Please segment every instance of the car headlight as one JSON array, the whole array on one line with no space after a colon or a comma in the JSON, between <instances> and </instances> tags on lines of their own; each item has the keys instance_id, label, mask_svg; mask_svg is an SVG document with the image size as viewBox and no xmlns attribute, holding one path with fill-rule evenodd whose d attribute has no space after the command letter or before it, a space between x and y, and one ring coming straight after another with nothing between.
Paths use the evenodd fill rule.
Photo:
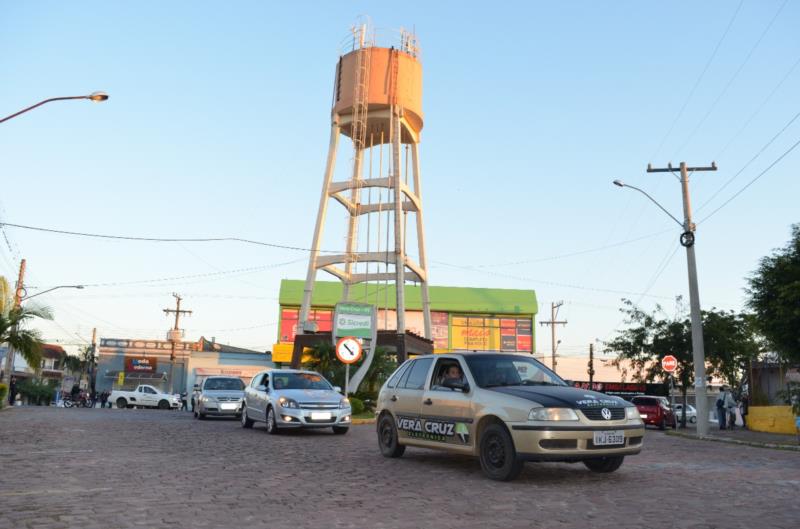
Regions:
<instances>
[{"instance_id":1,"label":"car headlight","mask_svg":"<svg viewBox=\"0 0 800 529\"><path fill-rule=\"evenodd\" d=\"M628 406L630 407L626 407L626 419L640 419L640 412L637 407L633 406Z\"/></svg>"},{"instance_id":2,"label":"car headlight","mask_svg":"<svg viewBox=\"0 0 800 529\"><path fill-rule=\"evenodd\" d=\"M535 408L530 411L528 419L536 421L578 421L579 419L575 411L569 408Z\"/></svg>"},{"instance_id":3,"label":"car headlight","mask_svg":"<svg viewBox=\"0 0 800 529\"><path fill-rule=\"evenodd\" d=\"M348 408L351 406L348 398L344 398L340 401L339 406L340 409Z\"/></svg>"},{"instance_id":4,"label":"car headlight","mask_svg":"<svg viewBox=\"0 0 800 529\"><path fill-rule=\"evenodd\" d=\"M284 397L280 397L279 399L279 403L281 407L288 408L299 408L299 406L297 402L293 399L289 399Z\"/></svg>"}]
</instances>

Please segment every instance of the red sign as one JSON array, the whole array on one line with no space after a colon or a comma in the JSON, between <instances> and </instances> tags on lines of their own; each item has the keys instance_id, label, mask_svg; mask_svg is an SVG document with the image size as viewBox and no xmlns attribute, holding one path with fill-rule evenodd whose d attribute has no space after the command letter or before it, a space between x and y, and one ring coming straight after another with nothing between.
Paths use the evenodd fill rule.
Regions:
<instances>
[{"instance_id":1,"label":"red sign","mask_svg":"<svg viewBox=\"0 0 800 529\"><path fill-rule=\"evenodd\" d=\"M661 364L663 370L669 373L673 373L677 369L678 363L677 358L671 355L667 355L662 359Z\"/></svg>"},{"instance_id":2,"label":"red sign","mask_svg":"<svg viewBox=\"0 0 800 529\"><path fill-rule=\"evenodd\" d=\"M129 373L133 372L155 373L157 366L157 359L154 357L127 357L125 360L125 371Z\"/></svg>"}]
</instances>

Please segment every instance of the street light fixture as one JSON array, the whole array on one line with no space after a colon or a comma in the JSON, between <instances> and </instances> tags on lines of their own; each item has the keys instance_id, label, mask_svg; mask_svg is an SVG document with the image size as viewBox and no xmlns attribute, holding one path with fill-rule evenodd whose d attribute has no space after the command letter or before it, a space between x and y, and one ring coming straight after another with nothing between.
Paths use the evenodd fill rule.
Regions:
<instances>
[{"instance_id":1,"label":"street light fixture","mask_svg":"<svg viewBox=\"0 0 800 529\"><path fill-rule=\"evenodd\" d=\"M8 116L4 118L0 119L0 124L47 103L55 101L70 100L76 100L83 99L95 102L102 102L108 100L109 96L104 92L100 91L96 91L88 95L78 96L73 96L49 98Z\"/></svg>"},{"instance_id":2,"label":"street light fixture","mask_svg":"<svg viewBox=\"0 0 800 529\"><path fill-rule=\"evenodd\" d=\"M28 300L32 298L58 289L65 288L83 289L86 287L83 285L60 285L37 293L29 296L20 296L20 302Z\"/></svg>"}]
</instances>

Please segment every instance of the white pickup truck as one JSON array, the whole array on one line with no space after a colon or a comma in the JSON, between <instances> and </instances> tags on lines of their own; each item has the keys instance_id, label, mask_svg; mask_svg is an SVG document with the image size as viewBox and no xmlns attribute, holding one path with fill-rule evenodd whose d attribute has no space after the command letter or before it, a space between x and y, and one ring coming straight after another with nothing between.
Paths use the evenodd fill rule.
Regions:
<instances>
[{"instance_id":1,"label":"white pickup truck","mask_svg":"<svg viewBox=\"0 0 800 529\"><path fill-rule=\"evenodd\" d=\"M176 394L168 394L160 392L154 387L150 385L140 385L133 391L129 391L113 390L109 397L110 402L115 403L117 408L149 407L163 409L180 408L181 404L180 396Z\"/></svg>"}]
</instances>

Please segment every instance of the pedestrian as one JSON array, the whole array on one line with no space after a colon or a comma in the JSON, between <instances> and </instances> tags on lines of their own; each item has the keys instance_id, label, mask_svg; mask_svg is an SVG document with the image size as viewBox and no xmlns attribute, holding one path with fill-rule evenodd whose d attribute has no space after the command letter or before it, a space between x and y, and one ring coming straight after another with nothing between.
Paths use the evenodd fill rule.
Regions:
<instances>
[{"instance_id":1,"label":"pedestrian","mask_svg":"<svg viewBox=\"0 0 800 529\"><path fill-rule=\"evenodd\" d=\"M12 376L11 375L10 380L8 400L9 403L12 407L14 405L17 391L16 388L16 377Z\"/></svg>"},{"instance_id":2,"label":"pedestrian","mask_svg":"<svg viewBox=\"0 0 800 529\"><path fill-rule=\"evenodd\" d=\"M740 412L742 419L744 429L747 429L747 423L746 419L748 412L749 404L748 399L749 401L749 395L743 393L740 403Z\"/></svg>"},{"instance_id":3,"label":"pedestrian","mask_svg":"<svg viewBox=\"0 0 800 529\"><path fill-rule=\"evenodd\" d=\"M187 410L188 412L187 399L187 393L185 390L180 394L181 402L181 406L180 410L182 411Z\"/></svg>"},{"instance_id":4,"label":"pedestrian","mask_svg":"<svg viewBox=\"0 0 800 529\"><path fill-rule=\"evenodd\" d=\"M731 391L727 389L725 399L725 405L726 411L728 415L728 419L726 424L729 429L732 430L735 428L736 422L736 411L738 406L736 401Z\"/></svg>"},{"instance_id":5,"label":"pedestrian","mask_svg":"<svg viewBox=\"0 0 800 529\"><path fill-rule=\"evenodd\" d=\"M726 430L726 412L724 402L725 404L725 388L724 386L720 388L720 393L716 401L716 409L719 426L720 430Z\"/></svg>"},{"instance_id":6,"label":"pedestrian","mask_svg":"<svg viewBox=\"0 0 800 529\"><path fill-rule=\"evenodd\" d=\"M106 390L105 390L100 393L100 397L101 409L105 408L108 398L108 394Z\"/></svg>"}]
</instances>

